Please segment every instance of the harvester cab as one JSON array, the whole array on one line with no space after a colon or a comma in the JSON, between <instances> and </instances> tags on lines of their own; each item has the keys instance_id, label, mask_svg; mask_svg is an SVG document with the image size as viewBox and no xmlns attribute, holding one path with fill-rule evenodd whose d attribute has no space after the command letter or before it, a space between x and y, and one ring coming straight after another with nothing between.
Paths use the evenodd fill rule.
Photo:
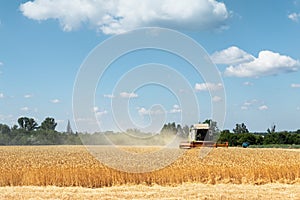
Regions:
<instances>
[{"instance_id":1,"label":"harvester cab","mask_svg":"<svg viewBox=\"0 0 300 200\"><path fill-rule=\"evenodd\" d=\"M199 147L228 147L228 142L227 142L224 144L219 144L214 141L214 128L208 124L207 123L204 123L200 124L194 124L190 129L188 139L190 140L188 141L181 142L179 147L187 149Z\"/></svg>"},{"instance_id":2,"label":"harvester cab","mask_svg":"<svg viewBox=\"0 0 300 200\"><path fill-rule=\"evenodd\" d=\"M190 128L189 137L189 141L204 141L205 139L208 140L212 140L212 138L213 134L211 129L210 128L209 124L203 123L205 124L195 124Z\"/></svg>"}]
</instances>

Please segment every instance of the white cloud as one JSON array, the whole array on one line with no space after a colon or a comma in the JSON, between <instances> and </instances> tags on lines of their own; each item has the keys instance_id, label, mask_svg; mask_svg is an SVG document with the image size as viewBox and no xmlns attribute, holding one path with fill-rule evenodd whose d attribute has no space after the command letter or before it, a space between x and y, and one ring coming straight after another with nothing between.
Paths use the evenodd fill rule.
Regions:
<instances>
[{"instance_id":1,"label":"white cloud","mask_svg":"<svg viewBox=\"0 0 300 200\"><path fill-rule=\"evenodd\" d=\"M93 111L95 112L99 111L99 108L97 107L93 107Z\"/></svg>"},{"instance_id":2,"label":"white cloud","mask_svg":"<svg viewBox=\"0 0 300 200\"><path fill-rule=\"evenodd\" d=\"M0 93L0 99L3 98L4 98L4 94L2 93Z\"/></svg>"},{"instance_id":3,"label":"white cloud","mask_svg":"<svg viewBox=\"0 0 300 200\"><path fill-rule=\"evenodd\" d=\"M276 75L282 73L293 72L298 71L298 70L300 66L300 62L297 60L292 59L291 57L272 52L272 51L265 50L260 52L258 58L255 58L253 61L239 64L239 65L234 66L232 65L226 68L224 74L228 76L245 77L257 77L271 75Z\"/></svg>"},{"instance_id":4,"label":"white cloud","mask_svg":"<svg viewBox=\"0 0 300 200\"><path fill-rule=\"evenodd\" d=\"M248 107L246 106L241 106L241 109L244 110L248 110Z\"/></svg>"},{"instance_id":5,"label":"white cloud","mask_svg":"<svg viewBox=\"0 0 300 200\"><path fill-rule=\"evenodd\" d=\"M260 110L267 110L269 109L267 105L265 105L263 101L259 101L255 99L251 99L253 100L249 100L243 103L244 104L240 107L242 111L243 110L248 110L252 108L252 109L256 109L258 108Z\"/></svg>"},{"instance_id":6,"label":"white cloud","mask_svg":"<svg viewBox=\"0 0 300 200\"><path fill-rule=\"evenodd\" d=\"M214 96L212 99L213 102L218 102L222 101L222 98L218 96Z\"/></svg>"},{"instance_id":7,"label":"white cloud","mask_svg":"<svg viewBox=\"0 0 300 200\"><path fill-rule=\"evenodd\" d=\"M103 96L106 98L114 98L114 95L112 94L104 94Z\"/></svg>"},{"instance_id":8,"label":"white cloud","mask_svg":"<svg viewBox=\"0 0 300 200\"><path fill-rule=\"evenodd\" d=\"M56 104L61 102L60 101L59 99L58 99L54 99L49 102Z\"/></svg>"},{"instance_id":9,"label":"white cloud","mask_svg":"<svg viewBox=\"0 0 300 200\"><path fill-rule=\"evenodd\" d=\"M241 107L242 110L247 110L250 108L248 107L253 107L253 106L258 104L258 100L254 99L246 101L245 101Z\"/></svg>"},{"instance_id":10,"label":"white cloud","mask_svg":"<svg viewBox=\"0 0 300 200\"><path fill-rule=\"evenodd\" d=\"M261 106L257 109L262 110L268 110L268 106L264 105Z\"/></svg>"},{"instance_id":11,"label":"white cloud","mask_svg":"<svg viewBox=\"0 0 300 200\"><path fill-rule=\"evenodd\" d=\"M77 29L83 24L87 24L106 34L116 34L139 27L143 27L156 26L176 29L197 30L204 30L220 28L224 27L226 22L230 15L224 3L213 0L187 0L183 1L161 0L115 0L113 1L99 0L35 0L33 1L28 1L20 5L20 9L24 16L30 19L41 21L43 20L54 19L58 20L64 31L71 31Z\"/></svg>"},{"instance_id":12,"label":"white cloud","mask_svg":"<svg viewBox=\"0 0 300 200\"><path fill-rule=\"evenodd\" d=\"M25 111L26 112L30 110L28 107L23 107L22 106L21 111Z\"/></svg>"},{"instance_id":13,"label":"white cloud","mask_svg":"<svg viewBox=\"0 0 300 200\"><path fill-rule=\"evenodd\" d=\"M138 109L139 116L140 114L141 116L150 114L150 110L148 110L143 107L139 108Z\"/></svg>"},{"instance_id":14,"label":"white cloud","mask_svg":"<svg viewBox=\"0 0 300 200\"><path fill-rule=\"evenodd\" d=\"M104 111L100 111L96 113L97 116L101 116L107 114L108 113L105 109Z\"/></svg>"},{"instance_id":15,"label":"white cloud","mask_svg":"<svg viewBox=\"0 0 300 200\"><path fill-rule=\"evenodd\" d=\"M163 114L163 111L161 109L157 109L153 110L147 109L143 107L137 107L138 113L140 116L149 115L149 114L154 115L158 115Z\"/></svg>"},{"instance_id":16,"label":"white cloud","mask_svg":"<svg viewBox=\"0 0 300 200\"><path fill-rule=\"evenodd\" d=\"M31 94L26 94L25 93L24 98L32 98L34 96Z\"/></svg>"},{"instance_id":17,"label":"white cloud","mask_svg":"<svg viewBox=\"0 0 300 200\"><path fill-rule=\"evenodd\" d=\"M178 106L180 105L175 105L177 104L173 105L173 107L170 111L170 113L174 114L175 113L181 113L182 111L180 107Z\"/></svg>"},{"instance_id":18,"label":"white cloud","mask_svg":"<svg viewBox=\"0 0 300 200\"><path fill-rule=\"evenodd\" d=\"M249 81L242 83L247 86L250 86L255 85L251 82L247 82Z\"/></svg>"},{"instance_id":19,"label":"white cloud","mask_svg":"<svg viewBox=\"0 0 300 200\"><path fill-rule=\"evenodd\" d=\"M293 21L296 22L298 22L300 17L300 13L292 13L288 15L288 18Z\"/></svg>"},{"instance_id":20,"label":"white cloud","mask_svg":"<svg viewBox=\"0 0 300 200\"><path fill-rule=\"evenodd\" d=\"M99 107L95 106L94 108L93 106L93 112L95 113L96 117L100 117L108 113L106 110L100 111Z\"/></svg>"},{"instance_id":21,"label":"white cloud","mask_svg":"<svg viewBox=\"0 0 300 200\"><path fill-rule=\"evenodd\" d=\"M121 92L120 95L122 98L136 98L139 96L135 93L133 93Z\"/></svg>"},{"instance_id":22,"label":"white cloud","mask_svg":"<svg viewBox=\"0 0 300 200\"><path fill-rule=\"evenodd\" d=\"M290 87L295 88L300 88L300 84L296 84L294 83L290 85L292 86Z\"/></svg>"},{"instance_id":23,"label":"white cloud","mask_svg":"<svg viewBox=\"0 0 300 200\"><path fill-rule=\"evenodd\" d=\"M211 57L212 61L217 64L227 64L231 65L243 63L252 61L256 58L250 54L249 54L235 46L232 46L228 48L220 51L218 51L212 54Z\"/></svg>"},{"instance_id":24,"label":"white cloud","mask_svg":"<svg viewBox=\"0 0 300 200\"><path fill-rule=\"evenodd\" d=\"M195 90L200 91L206 91L210 90L213 91L222 89L223 87L221 83L196 83L195 86Z\"/></svg>"},{"instance_id":25,"label":"white cloud","mask_svg":"<svg viewBox=\"0 0 300 200\"><path fill-rule=\"evenodd\" d=\"M105 109L104 111L99 111L95 113L97 117L99 117L107 114L108 113Z\"/></svg>"}]
</instances>

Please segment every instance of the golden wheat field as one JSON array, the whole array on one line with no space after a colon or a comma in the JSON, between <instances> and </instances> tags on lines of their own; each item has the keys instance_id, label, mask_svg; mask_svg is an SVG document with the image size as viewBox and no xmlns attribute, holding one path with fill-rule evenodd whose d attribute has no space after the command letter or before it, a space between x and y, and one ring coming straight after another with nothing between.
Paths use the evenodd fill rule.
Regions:
<instances>
[{"instance_id":1,"label":"golden wheat field","mask_svg":"<svg viewBox=\"0 0 300 200\"><path fill-rule=\"evenodd\" d=\"M174 199L245 199L250 196L254 199L280 199L284 195L286 199L300 199L300 150L223 148L212 149L204 159L199 157L199 148L186 151L178 149L168 149L163 155L166 160L174 154L182 155L175 162L165 168L145 173L131 173L119 171L102 164L95 158L82 146L15 146L13 147L0 147L0 199L24 198L59 199L84 199L88 198L95 199L142 199L146 198L155 199L163 198ZM142 155L150 151L154 151L155 147L127 147L122 150ZM104 153L114 151L114 147L99 147ZM130 166L130 160L126 163L118 163L121 165ZM119 162L118 156L110 160ZM146 160L142 162L150 162Z\"/></svg>"}]
</instances>

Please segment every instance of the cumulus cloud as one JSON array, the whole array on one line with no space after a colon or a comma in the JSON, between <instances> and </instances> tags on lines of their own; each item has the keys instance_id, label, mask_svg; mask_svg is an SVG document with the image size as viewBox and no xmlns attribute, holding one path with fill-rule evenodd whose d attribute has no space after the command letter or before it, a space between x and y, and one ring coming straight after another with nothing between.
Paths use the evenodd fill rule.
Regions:
<instances>
[{"instance_id":1,"label":"cumulus cloud","mask_svg":"<svg viewBox=\"0 0 300 200\"><path fill-rule=\"evenodd\" d=\"M97 107L93 107L93 111L95 112L99 111L99 108Z\"/></svg>"},{"instance_id":2,"label":"cumulus cloud","mask_svg":"<svg viewBox=\"0 0 300 200\"><path fill-rule=\"evenodd\" d=\"M223 88L223 85L220 83L196 83L195 86L195 90L198 91L212 91L219 90Z\"/></svg>"},{"instance_id":3,"label":"cumulus cloud","mask_svg":"<svg viewBox=\"0 0 300 200\"><path fill-rule=\"evenodd\" d=\"M241 110L249 110L251 108L257 109L258 107L258 110L267 110L270 108L262 102L260 102L255 99L252 99L254 100L250 100L245 102L244 103L241 107Z\"/></svg>"},{"instance_id":4,"label":"cumulus cloud","mask_svg":"<svg viewBox=\"0 0 300 200\"><path fill-rule=\"evenodd\" d=\"M156 115L163 114L163 111L160 109L150 110L152 109L147 109L143 107L139 107L137 108L139 115L140 115L142 116L152 114Z\"/></svg>"},{"instance_id":5,"label":"cumulus cloud","mask_svg":"<svg viewBox=\"0 0 300 200\"><path fill-rule=\"evenodd\" d=\"M26 94L25 93L24 98L32 98L34 96L31 94Z\"/></svg>"},{"instance_id":6,"label":"cumulus cloud","mask_svg":"<svg viewBox=\"0 0 300 200\"><path fill-rule=\"evenodd\" d=\"M23 107L22 106L21 111L25 111L26 112L30 110L28 107Z\"/></svg>"},{"instance_id":7,"label":"cumulus cloud","mask_svg":"<svg viewBox=\"0 0 300 200\"><path fill-rule=\"evenodd\" d=\"M55 104L60 103L60 100L58 99L52 99L50 102Z\"/></svg>"},{"instance_id":8,"label":"cumulus cloud","mask_svg":"<svg viewBox=\"0 0 300 200\"><path fill-rule=\"evenodd\" d=\"M298 70L300 66L300 62L288 56L277 53L271 51L265 50L266 51L261 51L258 56L258 58L256 58L252 61L243 63L236 65L232 65L226 68L224 74L228 76L245 77L256 77L272 75L276 75L282 73L293 72L298 71Z\"/></svg>"},{"instance_id":9,"label":"cumulus cloud","mask_svg":"<svg viewBox=\"0 0 300 200\"><path fill-rule=\"evenodd\" d=\"M267 105L265 105L263 101L259 101L255 99L250 100L246 101L245 101L241 107L240 106L241 110L257 109L258 108L260 110L267 110L269 109Z\"/></svg>"},{"instance_id":10,"label":"cumulus cloud","mask_svg":"<svg viewBox=\"0 0 300 200\"><path fill-rule=\"evenodd\" d=\"M251 100L245 101L241 107L242 110L247 110L250 108L248 107L253 107L253 106L258 104L258 100L257 99L253 99Z\"/></svg>"},{"instance_id":11,"label":"cumulus cloud","mask_svg":"<svg viewBox=\"0 0 300 200\"><path fill-rule=\"evenodd\" d=\"M112 94L104 94L103 96L106 98L114 98L114 95Z\"/></svg>"},{"instance_id":12,"label":"cumulus cloud","mask_svg":"<svg viewBox=\"0 0 300 200\"><path fill-rule=\"evenodd\" d=\"M247 86L250 86L255 85L251 82L245 81L247 82L242 83Z\"/></svg>"},{"instance_id":13,"label":"cumulus cloud","mask_svg":"<svg viewBox=\"0 0 300 200\"><path fill-rule=\"evenodd\" d=\"M94 108L93 106L93 110L96 116L99 117L108 113L106 110L102 111L100 111L99 107L95 106Z\"/></svg>"},{"instance_id":14,"label":"cumulus cloud","mask_svg":"<svg viewBox=\"0 0 300 200\"><path fill-rule=\"evenodd\" d=\"M241 109L244 110L248 110L248 107L246 106L241 106Z\"/></svg>"},{"instance_id":15,"label":"cumulus cloud","mask_svg":"<svg viewBox=\"0 0 300 200\"><path fill-rule=\"evenodd\" d=\"M300 17L300 13L292 13L288 15L288 18L293 21L296 22L298 22Z\"/></svg>"},{"instance_id":16,"label":"cumulus cloud","mask_svg":"<svg viewBox=\"0 0 300 200\"><path fill-rule=\"evenodd\" d=\"M120 95L120 97L125 98L137 98L138 96L139 95L135 93L121 92Z\"/></svg>"},{"instance_id":17,"label":"cumulus cloud","mask_svg":"<svg viewBox=\"0 0 300 200\"><path fill-rule=\"evenodd\" d=\"M174 106L173 104L173 107L170 111L170 113L174 114L175 113L181 113L182 111L180 107L180 106L175 104Z\"/></svg>"},{"instance_id":18,"label":"cumulus cloud","mask_svg":"<svg viewBox=\"0 0 300 200\"><path fill-rule=\"evenodd\" d=\"M4 94L2 93L0 93L0 99L3 98L4 98Z\"/></svg>"},{"instance_id":19,"label":"cumulus cloud","mask_svg":"<svg viewBox=\"0 0 300 200\"><path fill-rule=\"evenodd\" d=\"M144 115L148 115L150 112L150 110L145 109L147 108L142 107L137 109L139 110L138 111L139 115L143 116Z\"/></svg>"},{"instance_id":20,"label":"cumulus cloud","mask_svg":"<svg viewBox=\"0 0 300 200\"><path fill-rule=\"evenodd\" d=\"M256 58L250 54L249 54L235 46L232 46L228 48L220 51L218 51L212 54L211 57L212 61L217 64L228 64L230 65L253 61Z\"/></svg>"},{"instance_id":21,"label":"cumulus cloud","mask_svg":"<svg viewBox=\"0 0 300 200\"><path fill-rule=\"evenodd\" d=\"M300 84L296 84L294 83L290 85L292 86L290 87L295 88L300 88Z\"/></svg>"},{"instance_id":22,"label":"cumulus cloud","mask_svg":"<svg viewBox=\"0 0 300 200\"><path fill-rule=\"evenodd\" d=\"M268 106L264 105L261 106L257 109L262 110L268 110Z\"/></svg>"},{"instance_id":23,"label":"cumulus cloud","mask_svg":"<svg viewBox=\"0 0 300 200\"><path fill-rule=\"evenodd\" d=\"M188 0L182 1L162 0L116 0L112 1L100 0L35 0L33 1L28 1L20 5L20 9L24 16L30 19L41 21L50 19L54 19L58 20L64 31L70 31L78 29L83 24L87 24L106 34L118 34L135 28L142 27L156 26L176 29L195 30L203 30L221 28L226 25L226 20L230 17L230 13L223 2L219 2L215 0Z\"/></svg>"},{"instance_id":24,"label":"cumulus cloud","mask_svg":"<svg viewBox=\"0 0 300 200\"><path fill-rule=\"evenodd\" d=\"M222 98L218 96L214 96L212 99L213 102L218 102L222 101Z\"/></svg>"}]
</instances>

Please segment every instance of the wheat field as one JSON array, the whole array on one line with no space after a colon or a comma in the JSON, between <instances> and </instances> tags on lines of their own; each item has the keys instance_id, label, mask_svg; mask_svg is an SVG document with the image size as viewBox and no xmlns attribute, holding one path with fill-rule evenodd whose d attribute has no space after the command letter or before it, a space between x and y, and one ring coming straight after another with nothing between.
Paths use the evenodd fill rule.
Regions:
<instances>
[{"instance_id":1,"label":"wheat field","mask_svg":"<svg viewBox=\"0 0 300 200\"><path fill-rule=\"evenodd\" d=\"M228 183L241 184L262 184L273 183L300 184L300 150L261 149L221 148L213 149L207 156L202 159L199 156L199 149L194 149L186 151L172 164L162 169L146 173L129 173L116 170L102 164L96 159L82 146L16 146L12 147L0 147L0 186L67 186L77 186L94 188L121 185L135 185L137 184L170 186L185 183L224 184ZM132 147L125 150L145 153L145 148ZM165 159L176 151L183 151L179 149L170 149L165 155ZM112 147L100 147L113 152ZM130 165L130 163L119 163L123 165ZM112 160L118 160L117 157Z\"/></svg>"},{"instance_id":2,"label":"wheat field","mask_svg":"<svg viewBox=\"0 0 300 200\"><path fill-rule=\"evenodd\" d=\"M280 149L258 149L224 148L212 149L204 159L199 157L200 149L185 150L175 149L169 149L163 154L166 160L176 154L182 155L175 162L164 168L145 173L129 173L113 169L103 164L90 154L84 146L10 146L8 147L0 147L0 199L100 199L125 199L179 199L234 199L281 199L284 195L285 199L300 199L300 150ZM142 155L148 152L156 151L158 147L122 147L123 151L132 152ZM115 150L111 147L99 147L104 152ZM125 166L131 163L118 163ZM115 157L116 162L120 162L119 158Z\"/></svg>"}]
</instances>

